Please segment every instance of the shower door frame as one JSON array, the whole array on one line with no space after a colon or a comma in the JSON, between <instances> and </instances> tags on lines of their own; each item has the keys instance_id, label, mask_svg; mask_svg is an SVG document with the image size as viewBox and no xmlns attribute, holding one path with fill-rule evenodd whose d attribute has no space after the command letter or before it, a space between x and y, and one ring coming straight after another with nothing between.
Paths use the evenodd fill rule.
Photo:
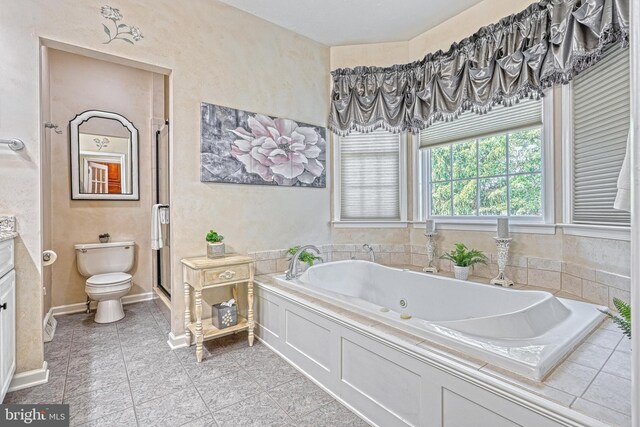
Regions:
<instances>
[{"instance_id":1,"label":"shower door frame","mask_svg":"<svg viewBox=\"0 0 640 427\"><path fill-rule=\"evenodd\" d=\"M169 205L169 223L167 227L167 234L170 235L171 220L170 187L170 178L168 174L166 178L167 182L168 200L164 203L161 200L161 193L160 154L160 142L161 132L164 127L167 127L167 152L165 153L167 157L167 173L170 174L170 146L171 142L169 125L170 126L169 120L165 120L164 125L159 128L155 133L155 177L154 175L156 189L155 194L155 203L162 203ZM169 272L167 280L163 280L163 251L171 250L168 248L162 248L155 251L155 268L156 270L154 287L164 294L167 298L171 299L172 274L171 273L171 255L169 252L168 266Z\"/></svg>"}]
</instances>

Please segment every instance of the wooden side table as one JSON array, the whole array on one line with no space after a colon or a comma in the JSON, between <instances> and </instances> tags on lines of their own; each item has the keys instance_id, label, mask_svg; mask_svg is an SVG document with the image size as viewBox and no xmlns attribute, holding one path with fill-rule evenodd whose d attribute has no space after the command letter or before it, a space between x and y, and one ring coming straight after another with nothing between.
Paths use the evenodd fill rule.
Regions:
<instances>
[{"instance_id":1,"label":"wooden side table","mask_svg":"<svg viewBox=\"0 0 640 427\"><path fill-rule=\"evenodd\" d=\"M253 346L254 338L253 281L254 277L254 261L251 257L234 254L228 254L218 258L209 258L205 256L182 259L185 307L185 334L188 342L192 342L191 336L195 336L197 361L201 362L203 358L203 341L213 339L242 331L247 330L249 346ZM215 328L210 318L203 321L202 316L202 292L206 289L229 286L233 286L233 294L237 301L238 284L247 283L247 318L242 317L239 312L237 325L222 329ZM195 316L195 322L192 317L191 308L192 297L194 298Z\"/></svg>"}]
</instances>

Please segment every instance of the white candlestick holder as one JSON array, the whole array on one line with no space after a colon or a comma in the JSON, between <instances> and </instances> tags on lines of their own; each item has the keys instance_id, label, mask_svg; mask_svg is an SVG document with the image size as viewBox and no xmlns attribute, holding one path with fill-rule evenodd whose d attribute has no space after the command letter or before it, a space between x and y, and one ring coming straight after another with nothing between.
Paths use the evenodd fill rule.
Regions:
<instances>
[{"instance_id":1,"label":"white candlestick holder","mask_svg":"<svg viewBox=\"0 0 640 427\"><path fill-rule=\"evenodd\" d=\"M423 268L423 272L430 273L437 273L438 271L437 267L434 266L433 263L436 250L435 236L437 235L437 232L426 232L425 235L427 238L426 248L427 252L428 264L427 266Z\"/></svg>"},{"instance_id":2,"label":"white candlestick holder","mask_svg":"<svg viewBox=\"0 0 640 427\"><path fill-rule=\"evenodd\" d=\"M513 240L510 238L506 238L494 237L497 247L497 262L499 271L498 276L490 281L491 284L499 285L504 287L508 287L513 286L514 282L510 279L506 277L504 272L507 263L510 243Z\"/></svg>"}]
</instances>

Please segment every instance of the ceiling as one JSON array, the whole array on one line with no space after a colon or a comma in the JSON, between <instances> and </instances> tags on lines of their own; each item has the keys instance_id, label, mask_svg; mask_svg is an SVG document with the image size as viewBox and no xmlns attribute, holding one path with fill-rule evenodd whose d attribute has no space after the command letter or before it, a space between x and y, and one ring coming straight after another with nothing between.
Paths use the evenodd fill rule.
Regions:
<instances>
[{"instance_id":1,"label":"ceiling","mask_svg":"<svg viewBox=\"0 0 640 427\"><path fill-rule=\"evenodd\" d=\"M225 3L309 38L329 46L400 41L406 41L432 28L481 1L482 0L220 0Z\"/></svg>"}]
</instances>

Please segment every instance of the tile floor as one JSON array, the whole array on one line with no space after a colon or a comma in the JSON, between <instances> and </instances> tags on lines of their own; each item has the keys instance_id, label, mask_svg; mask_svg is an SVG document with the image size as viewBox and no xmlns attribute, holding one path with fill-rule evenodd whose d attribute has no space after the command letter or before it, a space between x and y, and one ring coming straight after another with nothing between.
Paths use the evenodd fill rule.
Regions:
<instances>
[{"instance_id":1,"label":"tile floor","mask_svg":"<svg viewBox=\"0 0 640 427\"><path fill-rule=\"evenodd\" d=\"M537 383L517 377L502 370L490 366L482 367L481 370L532 391L615 427L624 427L631 426L631 363L630 342L613 323L607 320L595 331L563 362L541 383Z\"/></svg>"},{"instance_id":2,"label":"tile floor","mask_svg":"<svg viewBox=\"0 0 640 427\"><path fill-rule=\"evenodd\" d=\"M56 317L58 324L54 340L45 344L45 360L49 363L50 381L45 385L9 393L3 403L70 403L71 426L172 426L315 426L368 426L364 422L258 341L252 348L248 347L245 333L205 343L205 360L198 365L193 347L171 351L166 343L169 325L159 305L152 301L125 306L126 318L114 324L100 325L92 322L92 315L80 314Z\"/></svg>"}]
</instances>

